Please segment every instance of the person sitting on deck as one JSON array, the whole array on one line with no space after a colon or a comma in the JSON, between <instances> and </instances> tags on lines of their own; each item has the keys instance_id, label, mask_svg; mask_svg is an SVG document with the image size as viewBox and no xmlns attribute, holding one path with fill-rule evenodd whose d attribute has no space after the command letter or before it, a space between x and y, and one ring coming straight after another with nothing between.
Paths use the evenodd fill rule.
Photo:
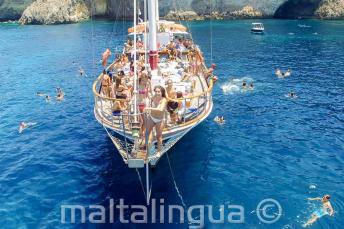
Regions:
<instances>
[{"instance_id":1,"label":"person sitting on deck","mask_svg":"<svg viewBox=\"0 0 344 229\"><path fill-rule=\"evenodd\" d=\"M154 89L155 94L152 98L151 103L151 107L148 107L143 110L148 113L146 117L146 121L145 121L149 138L148 143L148 147L149 149L152 142L152 131L155 126L156 133L156 137L158 142L157 146L157 150L158 152L162 150L162 134L164 126L164 121L163 123L164 116L166 109L167 102L165 90L162 86L155 86Z\"/></svg>"},{"instance_id":2,"label":"person sitting on deck","mask_svg":"<svg viewBox=\"0 0 344 229\"><path fill-rule=\"evenodd\" d=\"M184 100L179 100L178 104L177 117L177 123L181 123L184 118L184 115L186 111L186 101ZM177 99L179 99L183 98L183 93L179 91L176 93Z\"/></svg>"},{"instance_id":3,"label":"person sitting on deck","mask_svg":"<svg viewBox=\"0 0 344 229\"><path fill-rule=\"evenodd\" d=\"M208 83L208 79L211 77L213 77L213 71L215 70L216 66L217 65L213 63L209 69L208 67L208 70L205 75L205 78Z\"/></svg>"}]
</instances>

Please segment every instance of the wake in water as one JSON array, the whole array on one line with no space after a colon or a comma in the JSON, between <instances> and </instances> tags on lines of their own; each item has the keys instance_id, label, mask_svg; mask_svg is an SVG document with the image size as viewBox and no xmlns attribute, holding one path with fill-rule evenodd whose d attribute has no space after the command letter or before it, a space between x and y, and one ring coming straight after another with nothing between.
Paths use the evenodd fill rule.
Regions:
<instances>
[{"instance_id":1,"label":"wake in water","mask_svg":"<svg viewBox=\"0 0 344 229\"><path fill-rule=\"evenodd\" d=\"M310 28L311 26L303 24L298 24L298 27L303 28Z\"/></svg>"},{"instance_id":2,"label":"wake in water","mask_svg":"<svg viewBox=\"0 0 344 229\"><path fill-rule=\"evenodd\" d=\"M252 78L248 77L244 77L242 78L235 78L230 80L222 85L221 84L221 88L224 93L225 94L229 94L242 93L254 89L253 82L254 81Z\"/></svg>"}]
</instances>

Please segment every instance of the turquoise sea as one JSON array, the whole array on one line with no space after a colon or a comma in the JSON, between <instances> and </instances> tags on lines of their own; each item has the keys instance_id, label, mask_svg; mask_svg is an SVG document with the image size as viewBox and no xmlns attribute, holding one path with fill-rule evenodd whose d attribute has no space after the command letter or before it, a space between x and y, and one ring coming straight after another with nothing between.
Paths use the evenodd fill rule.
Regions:
<instances>
[{"instance_id":1,"label":"turquoise sea","mask_svg":"<svg viewBox=\"0 0 344 229\"><path fill-rule=\"evenodd\" d=\"M212 62L217 64L216 74L220 78L213 92L214 109L210 117L184 137L169 153L175 180L186 206L199 205L212 205L214 218L221 214L220 205L240 205L244 207L244 223L234 224L212 224L205 218L204 228L300 228L316 208L314 203L306 201L306 197L314 197L330 194L335 213L334 217L325 216L309 228L343 228L344 210L344 67L344 21L296 20L262 20L266 29L266 35L250 34L251 20L236 20L232 21L194 22L188 23L195 41L204 52L208 65ZM97 123L93 115L93 97L91 87L94 79L102 69L99 63L101 53L108 47L119 52L125 39L126 30L131 24L126 22L97 21L78 24L49 26L21 26L14 24L0 24L0 228L187 228L194 225L189 223L141 224L120 224L117 214L113 224L84 224L77 220L76 224L61 224L61 205L66 204L90 205L101 204L109 211L109 202L112 198L116 204L122 197L127 205L144 204L145 200L136 171L126 168L101 125ZM152 171L152 198L165 200L165 204L181 204L165 156ZM283 210L278 221L272 224L265 224L258 219L256 208L259 202L270 197L279 202ZM64 88L66 101L46 103L42 97L36 96L36 92L44 92L54 96L56 87ZM279 80L274 74L275 68L292 69L292 77ZM21 121L38 123L21 134L17 130ZM255 83L254 91L243 91L239 87L243 80ZM218 126L212 119L217 115L223 115L226 120L226 125ZM285 95L293 90L299 98L289 99ZM83 67L88 77L79 77L78 68ZM125 217L130 217L131 210L125 212ZM269 217L277 209L270 208ZM199 221L199 215L195 211L194 218Z\"/></svg>"}]
</instances>

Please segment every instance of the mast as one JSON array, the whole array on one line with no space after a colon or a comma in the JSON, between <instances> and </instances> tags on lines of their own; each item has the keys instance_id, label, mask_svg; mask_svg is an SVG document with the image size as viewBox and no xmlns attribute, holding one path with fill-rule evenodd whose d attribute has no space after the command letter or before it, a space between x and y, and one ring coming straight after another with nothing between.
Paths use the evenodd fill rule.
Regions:
<instances>
[{"instance_id":1,"label":"mast","mask_svg":"<svg viewBox=\"0 0 344 229\"><path fill-rule=\"evenodd\" d=\"M150 48L149 55L149 61L151 70L153 71L157 69L158 56L157 45L157 36L156 38L157 31L156 12L156 4L157 0L148 0L148 10L149 30L149 50Z\"/></svg>"},{"instance_id":2,"label":"mast","mask_svg":"<svg viewBox=\"0 0 344 229\"><path fill-rule=\"evenodd\" d=\"M137 32L136 28L137 20L137 0L134 0L134 86L133 84L134 88L134 115L135 113L134 119L136 123L137 121L137 79L137 58L136 59L137 55Z\"/></svg>"},{"instance_id":3,"label":"mast","mask_svg":"<svg viewBox=\"0 0 344 229\"><path fill-rule=\"evenodd\" d=\"M158 0L156 0L156 7L155 5L156 9L156 20L158 24L159 21L159 4Z\"/></svg>"}]
</instances>

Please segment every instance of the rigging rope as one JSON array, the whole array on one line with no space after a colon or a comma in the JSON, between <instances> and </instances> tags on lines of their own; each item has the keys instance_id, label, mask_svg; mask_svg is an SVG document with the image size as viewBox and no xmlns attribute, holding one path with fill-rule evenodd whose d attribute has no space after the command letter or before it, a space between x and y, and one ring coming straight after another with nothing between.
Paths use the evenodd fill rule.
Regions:
<instances>
[{"instance_id":1,"label":"rigging rope","mask_svg":"<svg viewBox=\"0 0 344 229\"><path fill-rule=\"evenodd\" d=\"M141 176L137 168L136 167L136 171L138 175L142 190L144 194L145 199L146 197L146 195L144 187Z\"/></svg>"},{"instance_id":2,"label":"rigging rope","mask_svg":"<svg viewBox=\"0 0 344 229\"><path fill-rule=\"evenodd\" d=\"M185 209L186 209L186 205L181 194L177 185L175 179L171 165L169 157L167 150L166 152L167 159L169 166L169 167L171 174L174 184L174 186L180 199L182 204Z\"/></svg>"},{"instance_id":3,"label":"rigging rope","mask_svg":"<svg viewBox=\"0 0 344 229\"><path fill-rule=\"evenodd\" d=\"M95 56L94 41L94 28L93 15L94 7L94 3L95 2L91 1L91 22L92 26L91 31L91 38L92 54L92 75L95 75L95 69L96 71L95 64L96 64L95 60Z\"/></svg>"},{"instance_id":4,"label":"rigging rope","mask_svg":"<svg viewBox=\"0 0 344 229\"><path fill-rule=\"evenodd\" d=\"M210 1L210 11L211 9L210 14L210 51L211 55L210 60L211 58L211 64L213 61L213 17L212 19L213 15L213 7L212 0L208 0Z\"/></svg>"}]
</instances>

